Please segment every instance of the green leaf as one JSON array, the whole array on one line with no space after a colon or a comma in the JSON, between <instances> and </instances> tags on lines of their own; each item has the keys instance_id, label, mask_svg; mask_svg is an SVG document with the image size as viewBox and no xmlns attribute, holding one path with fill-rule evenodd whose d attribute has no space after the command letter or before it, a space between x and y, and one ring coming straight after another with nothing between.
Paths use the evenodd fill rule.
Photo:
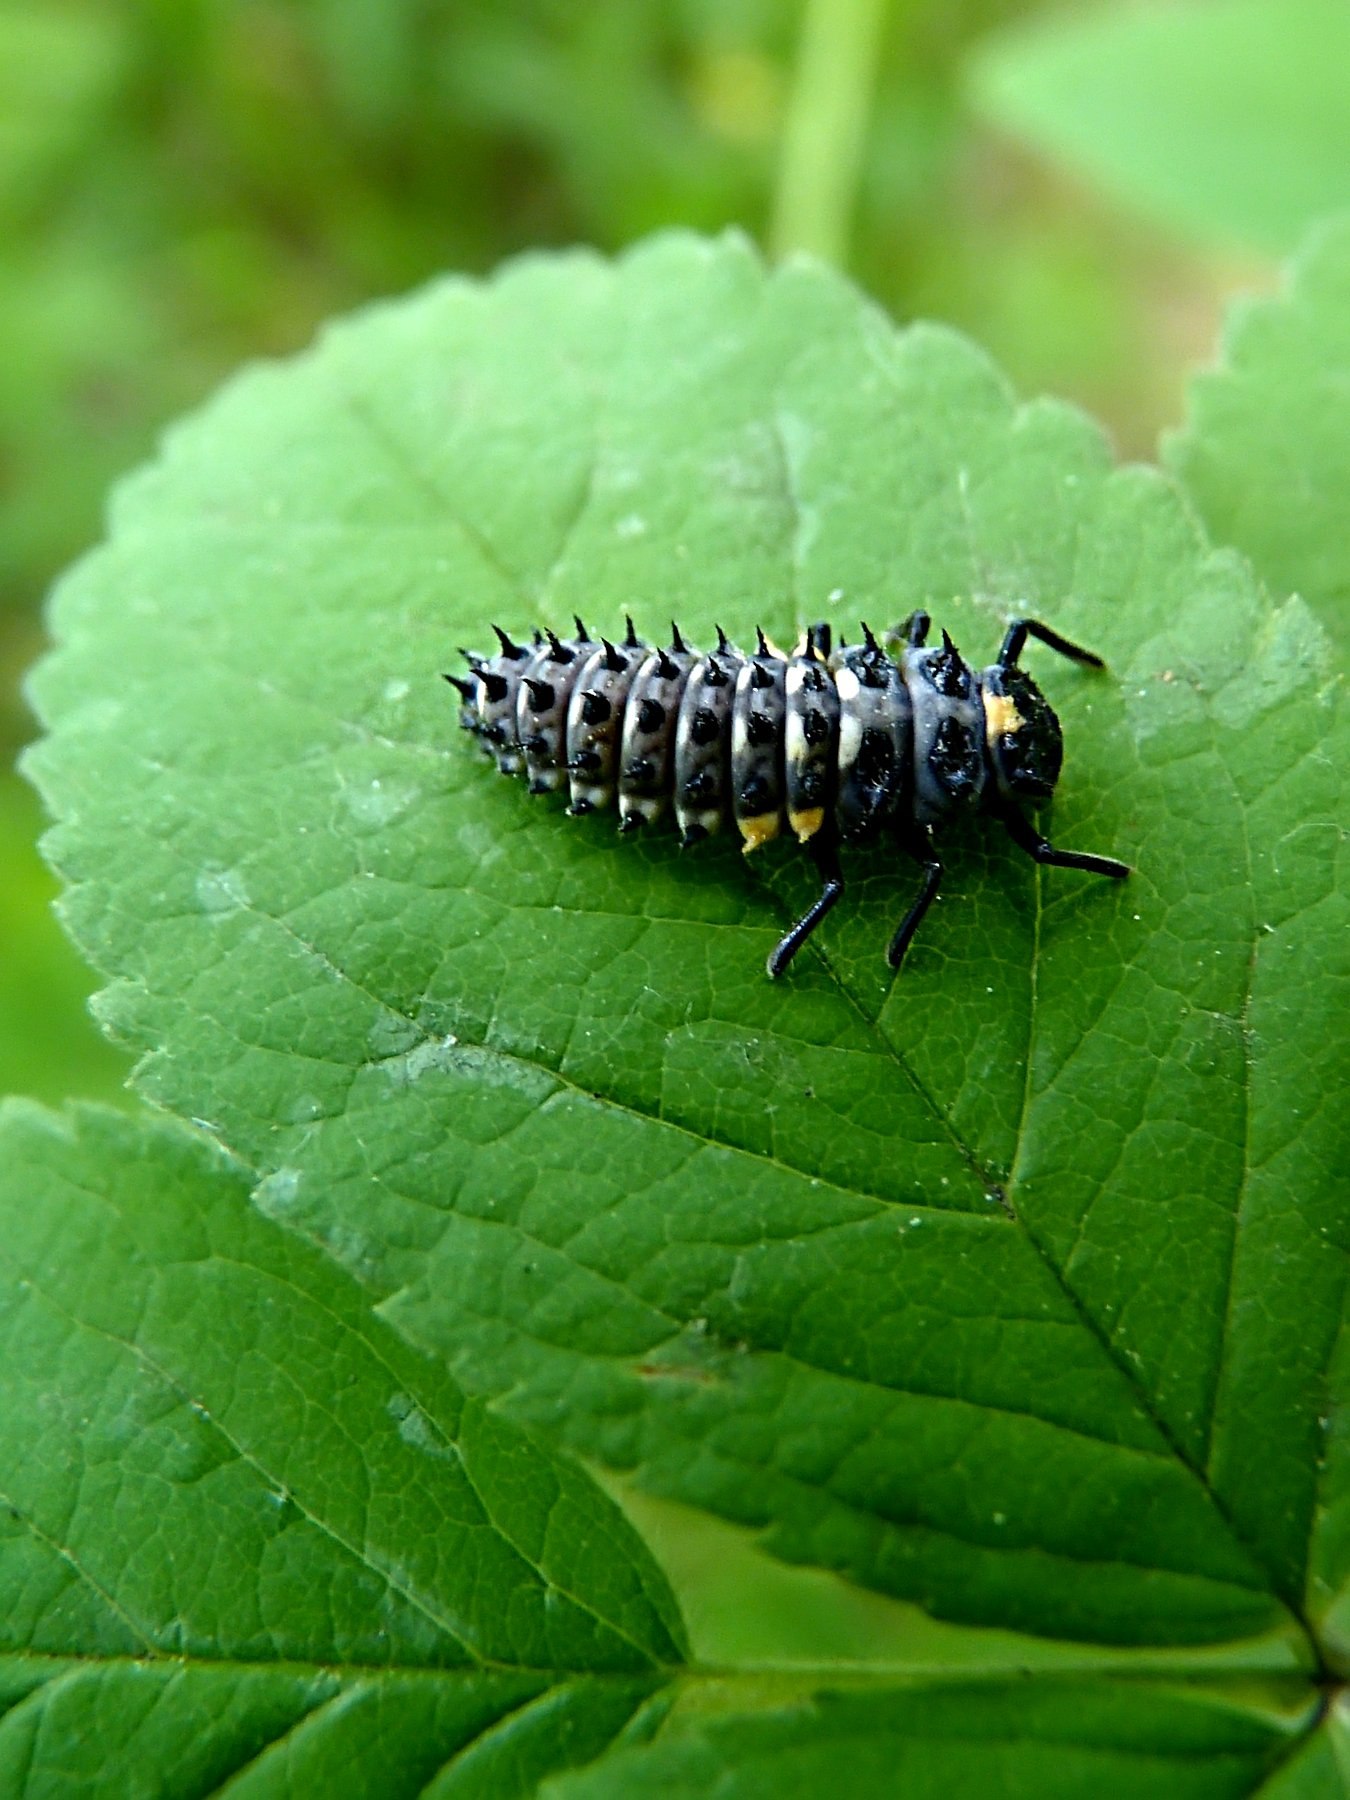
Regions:
<instances>
[{"instance_id":1,"label":"green leaf","mask_svg":"<svg viewBox=\"0 0 1350 1800\"><path fill-rule=\"evenodd\" d=\"M893 1793L895 1766L924 1791L983 1793L1010 1771L1045 1794L1081 1792L1085 1774L1181 1796L1243 1791L1290 1748L1314 1704L1300 1685L1198 1690L1156 1680L1098 1687L1082 1679L948 1684L851 1673L822 1691L827 1674L679 1668L680 1625L661 1578L622 1520L584 1479L486 1411L370 1314L356 1285L318 1253L249 1208L247 1183L225 1157L181 1131L84 1108L63 1120L25 1103L0 1107L0 1338L7 1376L0 1402L0 1795L189 1796L225 1787L243 1799L306 1794L498 1800L533 1794L550 1775L592 1764L596 1793L706 1792L714 1774L739 1792L789 1763L800 1792L815 1792L831 1763L859 1796Z\"/></svg>"},{"instance_id":2,"label":"green leaf","mask_svg":"<svg viewBox=\"0 0 1350 1800\"><path fill-rule=\"evenodd\" d=\"M1350 541L1345 530L1344 499L1350 488L1350 437L1342 398L1350 386L1350 221L1319 230L1294 264L1285 293L1274 299L1240 302L1232 311L1219 367L1192 380L1188 424L1166 444L1167 460L1186 485L1215 536L1242 549L1275 595L1298 592L1307 600L1343 651L1350 650Z\"/></svg>"},{"instance_id":3,"label":"green leaf","mask_svg":"<svg viewBox=\"0 0 1350 1800\"><path fill-rule=\"evenodd\" d=\"M1273 1700L1264 1712L1181 1690L1126 1683L1109 1692L1077 1682L961 1688L937 1685L908 1691L835 1691L750 1715L719 1716L706 1702L677 1711L651 1748L618 1748L593 1766L545 1785L545 1800L697 1800L711 1793L727 1800L773 1795L779 1800L807 1800L834 1791L871 1798L903 1794L906 1800L984 1800L989 1794L1035 1794L1039 1800L1078 1800L1089 1794L1129 1795L1132 1800L1189 1800L1251 1793L1289 1745L1279 1735L1280 1710ZM1296 1706L1283 1715L1287 1730L1299 1716Z\"/></svg>"},{"instance_id":4,"label":"green leaf","mask_svg":"<svg viewBox=\"0 0 1350 1800\"><path fill-rule=\"evenodd\" d=\"M1202 7L1155 4L1098 10L1084 17L1053 13L986 41L970 65L968 85L976 105L992 119L1132 206L1199 239L1275 253L1290 250L1312 220L1350 204L1350 15L1339 0L1208 0Z\"/></svg>"},{"instance_id":5,"label":"green leaf","mask_svg":"<svg viewBox=\"0 0 1350 1800\"><path fill-rule=\"evenodd\" d=\"M1294 1754L1278 1767L1258 1791L1258 1800L1341 1800L1350 1789L1350 1742L1344 1698L1340 1697L1330 1705L1318 1729L1307 1736Z\"/></svg>"},{"instance_id":6,"label":"green leaf","mask_svg":"<svg viewBox=\"0 0 1350 1800\"><path fill-rule=\"evenodd\" d=\"M66 1123L27 1104L0 1109L0 1333L6 1377L0 1404L0 1793L197 1794L234 1777L240 1793L414 1793L452 1759L492 1765L542 1736L551 1769L592 1755L626 1724L681 1654L680 1628L665 1582L621 1516L583 1476L486 1410L370 1315L357 1286L316 1251L258 1216L237 1169L186 1133L85 1110Z\"/></svg>"},{"instance_id":7,"label":"green leaf","mask_svg":"<svg viewBox=\"0 0 1350 1800\"><path fill-rule=\"evenodd\" d=\"M896 332L836 277L802 264L768 277L744 246L674 236L610 265L585 257L527 259L487 286L449 281L333 329L308 357L241 376L117 497L110 543L66 580L53 615L61 647L34 687L54 737L32 762L51 804L72 932L110 979L101 1014L140 1050L143 1092L213 1131L254 1173L258 1207L322 1243L472 1392L660 1493L753 1527L768 1548L957 1620L1124 1648L1220 1646L1262 1668L1297 1665L1329 1368L1344 1296L1346 899L1340 856L1345 725L1317 629L1297 602L1274 610L1237 557L1211 551L1167 479L1111 466L1096 431L1065 407L1016 404L982 355L944 331ZM1119 886L1035 868L977 824L951 834L946 897L896 982L880 954L913 883L882 849L850 858L847 901L785 983L764 981L763 955L813 890L799 860L620 843L604 820L568 821L471 757L435 675L455 643L482 643L489 623L639 620L790 635L810 617L888 622L927 602L976 657L1018 606L1103 650L1111 676L1035 661L1065 722L1069 756L1050 828L1061 843L1125 855L1137 873Z\"/></svg>"}]
</instances>

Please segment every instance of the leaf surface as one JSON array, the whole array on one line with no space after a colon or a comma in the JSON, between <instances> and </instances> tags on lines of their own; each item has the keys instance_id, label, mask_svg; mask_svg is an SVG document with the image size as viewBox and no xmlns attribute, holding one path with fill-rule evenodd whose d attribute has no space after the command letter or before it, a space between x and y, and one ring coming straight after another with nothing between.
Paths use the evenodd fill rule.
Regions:
<instances>
[{"instance_id":1,"label":"leaf surface","mask_svg":"<svg viewBox=\"0 0 1350 1800\"><path fill-rule=\"evenodd\" d=\"M712 1776L740 1793L785 1776L810 1793L832 1763L861 1797L893 1793L897 1765L925 1791L977 1794L1007 1779L1050 1794L1080 1792L1086 1774L1178 1796L1244 1793L1289 1752L1313 1705L1301 1683L1200 1688L1162 1681L937 1682L823 1669L789 1675L681 1667L682 1637L670 1594L631 1530L585 1478L488 1413L371 1315L351 1278L250 1207L248 1183L224 1157L181 1131L84 1108L66 1119L12 1102L0 1114L0 1562L0 1796L188 1797L222 1789L243 1800L307 1794L497 1800L533 1795L563 1770L591 1768L597 1793L706 1792Z\"/></svg>"},{"instance_id":2,"label":"leaf surface","mask_svg":"<svg viewBox=\"0 0 1350 1800\"><path fill-rule=\"evenodd\" d=\"M1339 222L1315 233L1293 265L1286 291L1277 298L1237 303L1226 331L1220 367L1197 375L1190 386L1188 423L1165 446L1169 463L1185 483L1213 535L1244 550L1274 595L1298 592L1309 602L1344 655L1350 648L1350 537L1345 530L1344 499L1350 488L1350 433L1346 428L1346 398L1350 393L1350 222Z\"/></svg>"},{"instance_id":3,"label":"leaf surface","mask_svg":"<svg viewBox=\"0 0 1350 1800\"><path fill-rule=\"evenodd\" d=\"M197 1794L233 1778L238 1792L411 1793L462 1756L491 1762L550 1716L548 1767L594 1752L623 1727L681 1656L680 1623L664 1581L624 1519L581 1474L487 1412L371 1315L357 1286L316 1251L260 1217L237 1170L185 1134L85 1110L68 1122L12 1102L0 1114L0 1348L7 1374L0 1406L0 1793Z\"/></svg>"},{"instance_id":4,"label":"leaf surface","mask_svg":"<svg viewBox=\"0 0 1350 1800\"><path fill-rule=\"evenodd\" d=\"M113 1030L143 1052L142 1090L211 1130L254 1172L258 1207L325 1245L468 1390L661 1493L750 1525L771 1549L958 1620L1122 1647L1250 1642L1257 1663L1295 1659L1322 1440L1319 1405L1342 1314L1345 1048L1330 1024L1344 1000L1343 717L1317 629L1297 602L1274 610L1236 557L1211 551L1165 478L1111 467L1096 431L1067 408L1017 404L982 355L944 331L895 331L838 279L804 265L768 277L742 245L665 237L612 266L586 257L525 260L485 287L451 281L334 329L308 357L243 375L118 496L109 544L66 580L54 613L60 648L35 685L53 736L33 762L55 814L70 928L111 982L99 1004ZM946 897L896 982L880 954L913 882L882 849L850 858L847 901L785 983L766 983L762 958L812 888L799 862L618 842L605 820L568 821L469 755L435 675L455 644L583 612L596 630L635 610L643 627L790 635L809 618L888 623L927 603L977 661L1014 607L1043 615L1108 656L1111 676L1034 663L1065 722L1069 760L1049 825L1057 842L1124 855L1137 871L1124 885L1034 868L976 824L951 835Z\"/></svg>"},{"instance_id":5,"label":"leaf surface","mask_svg":"<svg viewBox=\"0 0 1350 1800\"><path fill-rule=\"evenodd\" d=\"M1200 240L1272 253L1288 252L1313 220L1350 204L1350 17L1338 0L1208 0L1204 6L1151 3L1079 15L1050 14L992 37L975 53L968 83L975 102L993 120L1139 210Z\"/></svg>"},{"instance_id":6,"label":"leaf surface","mask_svg":"<svg viewBox=\"0 0 1350 1800\"><path fill-rule=\"evenodd\" d=\"M1278 1734L1274 1706L1264 1717L1212 1695L1129 1683L1109 1691L1079 1683L1048 1683L975 1689L936 1685L907 1692L838 1691L747 1714L718 1717L715 1706L677 1708L657 1743L644 1749L617 1748L590 1767L545 1784L545 1800L700 1800L711 1793L729 1800L774 1795L786 1800L809 1800L830 1790L879 1797L903 1794L907 1800L984 1800L984 1796L1034 1794L1049 1800L1078 1800L1091 1793L1130 1795L1132 1800L1207 1800L1266 1791L1261 1778L1290 1753ZM1334 1800L1340 1789L1307 1788L1308 1800ZM1295 1787L1287 1800L1304 1800Z\"/></svg>"}]
</instances>

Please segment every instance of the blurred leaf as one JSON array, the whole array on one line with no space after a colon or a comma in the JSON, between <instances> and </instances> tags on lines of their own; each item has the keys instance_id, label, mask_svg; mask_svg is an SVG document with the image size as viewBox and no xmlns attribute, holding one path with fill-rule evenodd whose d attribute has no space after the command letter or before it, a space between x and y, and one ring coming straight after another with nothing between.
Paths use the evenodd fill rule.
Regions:
<instances>
[{"instance_id":1,"label":"blurred leaf","mask_svg":"<svg viewBox=\"0 0 1350 1800\"><path fill-rule=\"evenodd\" d=\"M1260 1787L1254 1800L1343 1800L1350 1791L1350 1719L1343 1694L1332 1701L1317 1729L1307 1737L1297 1751L1278 1767Z\"/></svg>"},{"instance_id":2,"label":"blurred leaf","mask_svg":"<svg viewBox=\"0 0 1350 1800\"><path fill-rule=\"evenodd\" d=\"M1344 1298L1346 883L1337 870L1346 744L1320 637L1299 605L1273 610L1234 556L1210 552L1167 480L1113 470L1084 419L1047 403L1019 409L978 351L932 328L897 335L839 279L805 266L768 278L742 246L674 236L610 266L586 257L527 259L486 287L451 281L330 331L312 356L241 377L117 498L111 542L64 583L55 614L61 648L35 685L55 737L33 761L54 810L71 930L110 980L99 1010L145 1052L143 1091L219 1135L256 1173L258 1205L327 1245L466 1385L650 1488L757 1528L769 1548L952 1617L1083 1642L1183 1649L1276 1668L1298 1662L1309 1529L1339 1502L1340 1464L1320 1478L1323 1394ZM1129 857L1138 873L1122 888L1035 869L983 833L955 832L946 902L894 985L880 951L911 886L881 850L850 860L851 902L787 983L766 984L762 957L812 884L792 858L751 873L725 847L695 859L555 816L470 757L434 675L453 643L481 641L489 621L662 619L787 635L811 616L895 618L924 601L976 648L1015 603L1102 647L1116 675L1045 669L1071 745L1054 836ZM1346 1550L1320 1540L1316 1613L1333 1606Z\"/></svg>"},{"instance_id":3,"label":"blurred leaf","mask_svg":"<svg viewBox=\"0 0 1350 1800\"><path fill-rule=\"evenodd\" d=\"M1240 302L1232 309L1219 369L1199 374L1192 383L1189 422L1165 446L1167 460L1187 485L1212 533L1250 555L1258 573L1276 595L1298 592L1307 599L1343 650L1350 650L1350 535L1346 529L1346 497L1350 490L1350 431L1346 421L1350 394L1350 220L1318 232L1293 267L1288 288L1279 298Z\"/></svg>"},{"instance_id":4,"label":"blurred leaf","mask_svg":"<svg viewBox=\"0 0 1350 1800\"><path fill-rule=\"evenodd\" d=\"M19 0L0 3L0 215L33 205L33 189L45 183L80 139L97 104L107 97L118 74L119 35L114 23L87 9L26 4Z\"/></svg>"},{"instance_id":5,"label":"blurred leaf","mask_svg":"<svg viewBox=\"0 0 1350 1800\"><path fill-rule=\"evenodd\" d=\"M104 1040L88 1014L88 994L93 980L61 931L51 909L57 885L34 847L41 814L30 789L11 774L0 779L0 936L0 1093L15 1092L53 1101L72 1095L114 1099L127 1078L128 1061Z\"/></svg>"},{"instance_id":6,"label":"blurred leaf","mask_svg":"<svg viewBox=\"0 0 1350 1800\"><path fill-rule=\"evenodd\" d=\"M1340 0L1209 0L1204 4L1157 4L1099 9L1081 17L1058 11L987 42L971 61L968 86L976 105L995 121L1118 197L1171 226L1206 240L1277 253L1292 247L1311 220L1350 203L1350 12Z\"/></svg>"}]
</instances>

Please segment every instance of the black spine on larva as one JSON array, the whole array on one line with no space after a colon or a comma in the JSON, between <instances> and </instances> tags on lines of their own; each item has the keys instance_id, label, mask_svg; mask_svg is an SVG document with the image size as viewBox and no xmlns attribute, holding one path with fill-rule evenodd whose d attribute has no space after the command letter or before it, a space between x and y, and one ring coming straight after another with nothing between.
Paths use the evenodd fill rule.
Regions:
<instances>
[{"instance_id":1,"label":"black spine on larva","mask_svg":"<svg viewBox=\"0 0 1350 1800\"><path fill-rule=\"evenodd\" d=\"M524 646L514 643L500 627L493 627L501 645L498 653L486 659L467 654L476 686L477 728L484 750L495 758L502 774L515 775L523 767L523 758L517 731L517 701L521 678L530 654Z\"/></svg>"},{"instance_id":2,"label":"black spine on larva","mask_svg":"<svg viewBox=\"0 0 1350 1800\"><path fill-rule=\"evenodd\" d=\"M732 710L736 679L744 658L723 640L723 647L696 662L686 684L677 721L674 760L674 811L684 845L689 845L721 829L730 819Z\"/></svg>"},{"instance_id":3,"label":"black spine on larva","mask_svg":"<svg viewBox=\"0 0 1350 1800\"><path fill-rule=\"evenodd\" d=\"M918 825L939 825L962 806L978 799L984 783L984 714L977 680L944 631L942 647L906 650L903 659L904 679L913 711L914 787L911 814Z\"/></svg>"}]
</instances>

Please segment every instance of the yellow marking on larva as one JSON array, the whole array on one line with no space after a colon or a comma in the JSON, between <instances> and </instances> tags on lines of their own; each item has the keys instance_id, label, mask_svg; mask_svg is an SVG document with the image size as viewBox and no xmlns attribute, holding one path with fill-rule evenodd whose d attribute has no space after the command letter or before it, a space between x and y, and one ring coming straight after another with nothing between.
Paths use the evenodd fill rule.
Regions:
<instances>
[{"instance_id":1,"label":"yellow marking on larva","mask_svg":"<svg viewBox=\"0 0 1350 1800\"><path fill-rule=\"evenodd\" d=\"M1004 735L1014 735L1025 723L1012 698L1006 695L985 694L984 699L987 740L992 744Z\"/></svg>"},{"instance_id":2,"label":"yellow marking on larva","mask_svg":"<svg viewBox=\"0 0 1350 1800\"><path fill-rule=\"evenodd\" d=\"M804 843L821 830L824 819L824 808L815 808L802 811L789 812L789 822L799 841Z\"/></svg>"},{"instance_id":3,"label":"yellow marking on larva","mask_svg":"<svg viewBox=\"0 0 1350 1800\"><path fill-rule=\"evenodd\" d=\"M743 854L748 855L778 835L780 827L779 814L771 813L742 818L736 822L743 838Z\"/></svg>"}]
</instances>

